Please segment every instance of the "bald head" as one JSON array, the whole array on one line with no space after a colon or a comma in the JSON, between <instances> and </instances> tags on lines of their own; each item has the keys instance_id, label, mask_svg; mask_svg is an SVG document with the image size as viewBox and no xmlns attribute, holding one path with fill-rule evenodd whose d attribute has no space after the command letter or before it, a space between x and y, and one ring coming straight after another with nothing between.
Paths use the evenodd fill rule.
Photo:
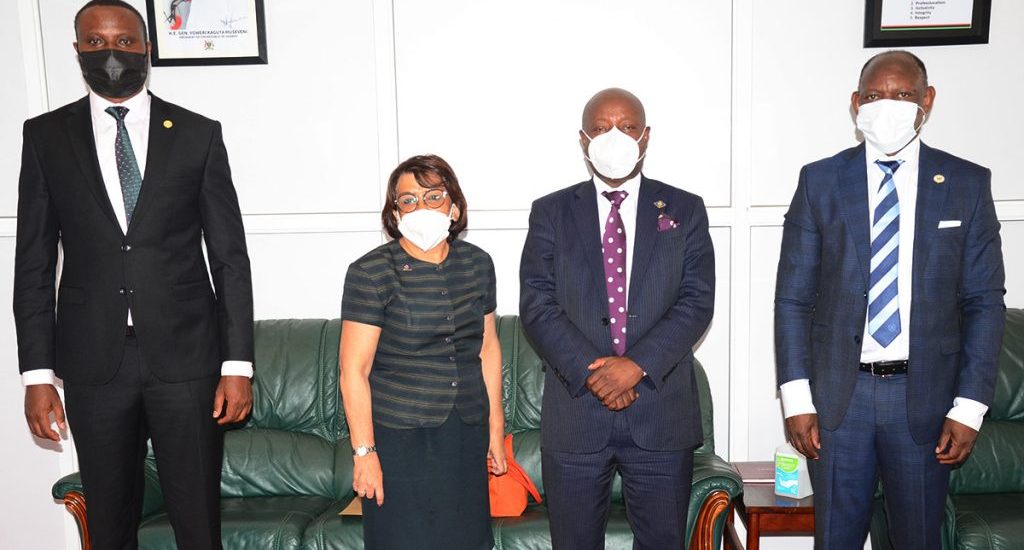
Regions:
<instances>
[{"instance_id":1,"label":"bald head","mask_svg":"<svg viewBox=\"0 0 1024 550\"><path fill-rule=\"evenodd\" d=\"M859 77L858 88L863 89L866 82L871 80L875 77L877 72L882 70L899 72L911 76L915 79L922 90L928 87L928 78L926 66L920 58L910 52L902 50L894 50L878 54L870 58L863 66Z\"/></svg>"},{"instance_id":2,"label":"bald head","mask_svg":"<svg viewBox=\"0 0 1024 550\"><path fill-rule=\"evenodd\" d=\"M597 93L587 102L582 115L582 127L589 132L590 126L599 115L611 110L629 114L641 127L646 126L645 110L642 103L635 95L628 91L620 88L608 88Z\"/></svg>"}]
</instances>

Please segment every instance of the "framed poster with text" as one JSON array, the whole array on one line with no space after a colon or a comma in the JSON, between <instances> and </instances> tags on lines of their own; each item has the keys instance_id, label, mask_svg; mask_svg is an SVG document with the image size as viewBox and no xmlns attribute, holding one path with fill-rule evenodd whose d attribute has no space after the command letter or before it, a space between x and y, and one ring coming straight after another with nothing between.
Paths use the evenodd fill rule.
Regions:
<instances>
[{"instance_id":1,"label":"framed poster with text","mask_svg":"<svg viewBox=\"0 0 1024 550\"><path fill-rule=\"evenodd\" d=\"M900 47L988 43L991 8L991 0L866 0L864 47Z\"/></svg>"},{"instance_id":2,"label":"framed poster with text","mask_svg":"<svg viewBox=\"0 0 1024 550\"><path fill-rule=\"evenodd\" d=\"M267 64L266 31L263 0L147 0L147 13L152 45L152 66Z\"/></svg>"}]
</instances>

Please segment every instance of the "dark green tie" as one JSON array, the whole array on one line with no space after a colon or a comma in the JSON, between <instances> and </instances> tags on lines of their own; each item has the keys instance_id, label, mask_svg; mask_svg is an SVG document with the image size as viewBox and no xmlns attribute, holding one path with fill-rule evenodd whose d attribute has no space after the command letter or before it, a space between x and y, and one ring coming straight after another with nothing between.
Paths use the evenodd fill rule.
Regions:
<instances>
[{"instance_id":1,"label":"dark green tie","mask_svg":"<svg viewBox=\"0 0 1024 550\"><path fill-rule=\"evenodd\" d=\"M142 178L126 126L124 120L129 110L122 106L112 106L104 110L116 120L117 126L117 131L115 143L115 158L122 191L127 223L130 227L142 184Z\"/></svg>"}]
</instances>

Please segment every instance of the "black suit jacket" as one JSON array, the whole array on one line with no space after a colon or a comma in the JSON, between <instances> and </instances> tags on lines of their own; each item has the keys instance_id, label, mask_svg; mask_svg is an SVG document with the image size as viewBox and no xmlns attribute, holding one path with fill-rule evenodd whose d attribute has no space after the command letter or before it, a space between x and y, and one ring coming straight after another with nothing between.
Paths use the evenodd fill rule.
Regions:
<instances>
[{"instance_id":1,"label":"black suit jacket","mask_svg":"<svg viewBox=\"0 0 1024 550\"><path fill-rule=\"evenodd\" d=\"M21 371L48 368L69 383L100 384L112 378L120 363L129 306L144 362L157 377L170 383L218 374L222 360L253 360L253 313L250 268L239 205L232 182L220 124L152 96L147 164L137 206L127 235L120 228L104 185L96 154L88 97L25 122L19 192L14 302ZM58 245L64 250L59 292L54 296ZM209 274L202 247L205 239L209 260Z\"/></svg>"},{"instance_id":2,"label":"black suit jacket","mask_svg":"<svg viewBox=\"0 0 1024 550\"><path fill-rule=\"evenodd\" d=\"M714 255L704 203L698 196L644 177L640 185L629 288L627 355L649 374L637 388L641 395L625 412L636 445L656 451L679 450L699 445L703 437L692 350L709 325L713 313L715 280ZM533 205L520 267L521 294L520 310L523 326L545 363L546 373L542 420L542 441L546 449L591 453L607 446L615 415L586 389L587 366L598 357L613 355L608 318L608 299L603 268L595 184L587 181L536 200ZM663 213L677 221L678 227L659 230L658 215Z\"/></svg>"}]
</instances>

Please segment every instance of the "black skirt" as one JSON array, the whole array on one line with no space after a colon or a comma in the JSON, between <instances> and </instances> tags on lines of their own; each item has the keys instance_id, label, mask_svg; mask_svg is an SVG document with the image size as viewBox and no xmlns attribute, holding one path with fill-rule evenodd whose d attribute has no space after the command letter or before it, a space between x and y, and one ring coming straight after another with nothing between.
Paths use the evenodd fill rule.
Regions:
<instances>
[{"instance_id":1,"label":"black skirt","mask_svg":"<svg viewBox=\"0 0 1024 550\"><path fill-rule=\"evenodd\" d=\"M443 424L435 428L397 429L374 425L375 442L383 473L384 503L378 507L375 500L363 499L363 518L364 543L367 550L406 550L410 549L465 550L489 550L494 546L490 523L487 468L486 463L489 436L487 424L471 425L464 423L454 408Z\"/></svg>"}]
</instances>

